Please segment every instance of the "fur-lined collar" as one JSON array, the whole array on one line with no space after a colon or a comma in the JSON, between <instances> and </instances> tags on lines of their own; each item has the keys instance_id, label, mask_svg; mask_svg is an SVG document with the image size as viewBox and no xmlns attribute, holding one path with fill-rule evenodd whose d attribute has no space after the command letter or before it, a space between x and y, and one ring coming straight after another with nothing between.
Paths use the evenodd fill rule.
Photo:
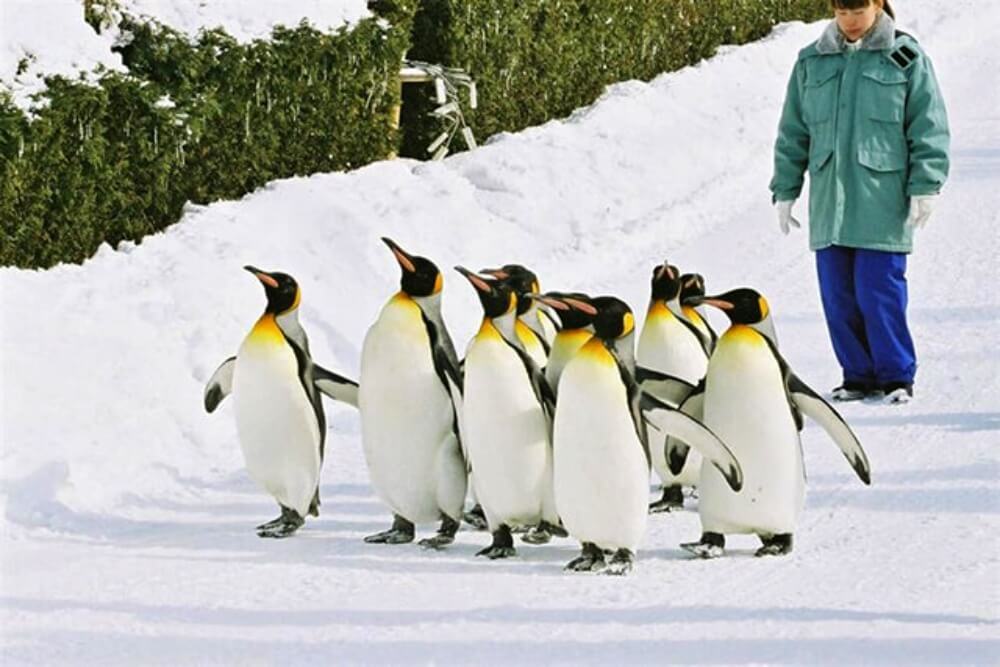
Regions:
<instances>
[{"instance_id":1,"label":"fur-lined collar","mask_svg":"<svg viewBox=\"0 0 1000 667\"><path fill-rule=\"evenodd\" d=\"M881 50L891 48L895 41L895 24L893 20L886 12L882 11L871 30L862 38L861 50ZM816 49L821 54L831 54L845 52L845 39L834 19L827 27L817 42Z\"/></svg>"}]
</instances>

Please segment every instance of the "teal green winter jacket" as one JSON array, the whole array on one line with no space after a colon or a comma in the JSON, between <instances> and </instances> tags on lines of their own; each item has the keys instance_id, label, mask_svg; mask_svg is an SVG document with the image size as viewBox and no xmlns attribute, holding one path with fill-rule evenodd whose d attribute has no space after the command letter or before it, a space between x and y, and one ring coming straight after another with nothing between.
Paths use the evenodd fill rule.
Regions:
<instances>
[{"instance_id":1,"label":"teal green winter jacket","mask_svg":"<svg viewBox=\"0 0 1000 667\"><path fill-rule=\"evenodd\" d=\"M770 187L775 201L794 200L799 196L807 168L810 176L810 249L817 250L833 245L898 252L911 252L913 229L904 223L909 211L909 196L939 193L949 172L949 132L945 107L930 60L913 37L897 31L891 18L883 12L857 50L848 49L834 21L819 39L799 53L788 87L776 142L774 174Z\"/></svg>"}]
</instances>

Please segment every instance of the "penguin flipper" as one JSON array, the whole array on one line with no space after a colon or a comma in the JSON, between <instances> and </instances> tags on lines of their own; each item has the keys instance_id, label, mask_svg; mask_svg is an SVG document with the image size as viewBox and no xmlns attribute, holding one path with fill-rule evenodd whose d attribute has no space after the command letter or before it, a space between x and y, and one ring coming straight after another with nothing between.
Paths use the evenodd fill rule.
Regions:
<instances>
[{"instance_id":1,"label":"penguin flipper","mask_svg":"<svg viewBox=\"0 0 1000 667\"><path fill-rule=\"evenodd\" d=\"M453 423L452 430L457 442L459 452L464 462L466 472L470 471L469 458L465 449L464 426L462 420L464 400L463 391L464 391L462 371L460 368L464 370L464 360L457 368L445 359L435 362L435 366L441 368L444 382L452 402L453 412ZM444 352L439 348L435 348L435 355L444 355Z\"/></svg>"},{"instance_id":2,"label":"penguin flipper","mask_svg":"<svg viewBox=\"0 0 1000 667\"><path fill-rule=\"evenodd\" d=\"M730 487L737 492L742 488L743 476L741 466L731 451L721 439L700 421L679 410L673 408L652 396L644 393L641 398L643 413L650 424L666 435L672 436L684 441L688 445L694 447L722 473Z\"/></svg>"},{"instance_id":3,"label":"penguin flipper","mask_svg":"<svg viewBox=\"0 0 1000 667\"><path fill-rule=\"evenodd\" d=\"M680 378L649 368L636 365L635 380L643 391L672 406L680 406L698 387Z\"/></svg>"},{"instance_id":4,"label":"penguin flipper","mask_svg":"<svg viewBox=\"0 0 1000 667\"><path fill-rule=\"evenodd\" d=\"M843 418L830 404L796 376L789 372L787 382L790 397L795 406L804 414L819 424L841 450L860 479L868 486L871 482L871 472L869 460L856 435Z\"/></svg>"},{"instance_id":5,"label":"penguin flipper","mask_svg":"<svg viewBox=\"0 0 1000 667\"><path fill-rule=\"evenodd\" d=\"M312 368L312 373L314 385L321 393L334 400L342 402L357 408L358 404L358 383L313 363Z\"/></svg>"},{"instance_id":6,"label":"penguin flipper","mask_svg":"<svg viewBox=\"0 0 1000 667\"><path fill-rule=\"evenodd\" d=\"M680 475L686 462L690 447L681 440L672 436L668 436L665 445L665 456L670 472L675 475ZM704 413L705 383L703 379L692 394L682 402L678 409L685 414L701 422Z\"/></svg>"},{"instance_id":7,"label":"penguin flipper","mask_svg":"<svg viewBox=\"0 0 1000 667\"><path fill-rule=\"evenodd\" d=\"M216 370L211 377L206 385L204 393L204 407L208 413L212 413L225 397L231 393L232 389L233 374L235 366L236 357L234 356L225 360Z\"/></svg>"}]
</instances>

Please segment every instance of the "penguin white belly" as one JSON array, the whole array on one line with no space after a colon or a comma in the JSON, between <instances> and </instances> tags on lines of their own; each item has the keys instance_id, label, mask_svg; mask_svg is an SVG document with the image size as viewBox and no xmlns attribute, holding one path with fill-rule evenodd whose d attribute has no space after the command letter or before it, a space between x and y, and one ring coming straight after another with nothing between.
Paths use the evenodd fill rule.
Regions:
<instances>
[{"instance_id":1,"label":"penguin white belly","mask_svg":"<svg viewBox=\"0 0 1000 667\"><path fill-rule=\"evenodd\" d=\"M386 304L377 320L368 331L363 345L359 392L363 447L371 481L379 497L396 513L415 523L436 522L442 513L437 501L439 451L452 433L453 414L451 401L434 368L429 337L418 305L406 296L397 295Z\"/></svg>"},{"instance_id":2,"label":"penguin white belly","mask_svg":"<svg viewBox=\"0 0 1000 667\"><path fill-rule=\"evenodd\" d=\"M678 318L663 305L652 308L638 341L636 358L639 365L677 377L696 385L706 375L708 360L699 342ZM664 485L697 486L702 465L702 455L694 449L690 449L684 466L679 475L672 474L668 468L662 440L657 436L651 434L650 447L652 467Z\"/></svg>"},{"instance_id":3,"label":"penguin white belly","mask_svg":"<svg viewBox=\"0 0 1000 667\"><path fill-rule=\"evenodd\" d=\"M315 411L299 378L296 357L272 318L270 324L258 324L240 347L235 364L233 380L233 401L238 435L249 475L281 504L305 516L319 481L320 459L319 447L320 435Z\"/></svg>"},{"instance_id":4,"label":"penguin white belly","mask_svg":"<svg viewBox=\"0 0 1000 667\"><path fill-rule=\"evenodd\" d=\"M492 524L505 523L512 526L536 525L542 517L543 504L551 490L551 455L546 420L521 359L501 338L491 324L485 324L470 346L465 359L464 409L463 414L467 450L473 472L476 495Z\"/></svg>"},{"instance_id":5,"label":"penguin white belly","mask_svg":"<svg viewBox=\"0 0 1000 667\"><path fill-rule=\"evenodd\" d=\"M582 542L592 542L602 548L636 550L646 527L648 496L648 466L628 408L625 388L620 378L618 368L610 357L593 359L587 347L564 368L554 423L554 482L556 507L568 532Z\"/></svg>"},{"instance_id":6,"label":"penguin white belly","mask_svg":"<svg viewBox=\"0 0 1000 667\"><path fill-rule=\"evenodd\" d=\"M704 531L723 533L751 533L769 535L792 532L804 501L805 485L803 463L798 432L791 414L778 364L763 337L746 327L734 334L732 329L723 336L713 356L708 374L704 410L704 423L728 445L742 466L744 479L742 492L734 493L714 467L707 463L703 464L699 490L699 511Z\"/></svg>"}]
</instances>

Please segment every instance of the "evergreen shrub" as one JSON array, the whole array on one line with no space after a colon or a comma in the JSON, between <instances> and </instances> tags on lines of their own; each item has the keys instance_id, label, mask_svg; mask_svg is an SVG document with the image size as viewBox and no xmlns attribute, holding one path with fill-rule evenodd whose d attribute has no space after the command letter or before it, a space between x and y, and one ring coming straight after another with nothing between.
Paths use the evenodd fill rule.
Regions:
<instances>
[{"instance_id":1,"label":"evergreen shrub","mask_svg":"<svg viewBox=\"0 0 1000 667\"><path fill-rule=\"evenodd\" d=\"M629 79L649 80L663 72L676 70L712 55L719 45L744 43L764 36L776 23L791 20L816 20L830 14L828 0L422 0L414 20L411 58L466 69L478 83L478 109L465 115L477 138L484 139L500 131L513 131L569 115L573 110L596 100L608 84ZM426 148L440 130L440 123L426 114L436 106L427 88L408 86L403 90L403 155L426 159Z\"/></svg>"}]
</instances>

